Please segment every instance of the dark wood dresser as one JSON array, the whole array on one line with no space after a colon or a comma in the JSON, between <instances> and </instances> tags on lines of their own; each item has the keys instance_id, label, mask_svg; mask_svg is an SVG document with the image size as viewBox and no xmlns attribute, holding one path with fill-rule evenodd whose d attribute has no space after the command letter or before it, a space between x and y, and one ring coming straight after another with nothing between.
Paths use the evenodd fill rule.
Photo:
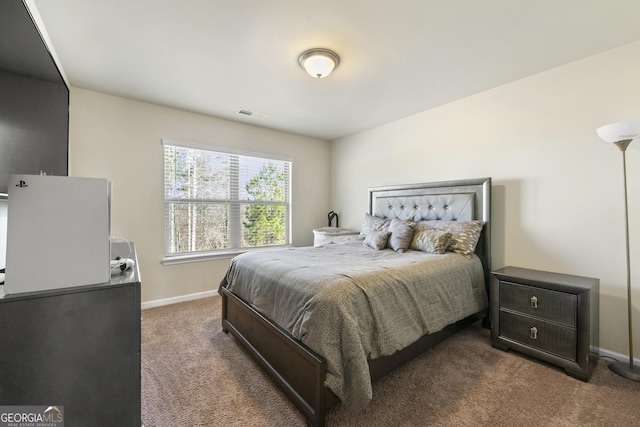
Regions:
<instances>
[{"instance_id":1,"label":"dark wood dresser","mask_svg":"<svg viewBox=\"0 0 640 427\"><path fill-rule=\"evenodd\" d=\"M599 320L599 279L513 267L505 267L492 273L491 286L491 307L492 319L491 340L494 347L504 350L512 349L563 368L567 374L583 381L589 381L597 359Z\"/></svg>"},{"instance_id":2,"label":"dark wood dresser","mask_svg":"<svg viewBox=\"0 0 640 427\"><path fill-rule=\"evenodd\" d=\"M141 285L135 249L131 253L125 243L112 244L112 258L118 255L134 259L137 265L131 270L112 276L109 283L0 296L0 405L20 406L25 405L63 405L65 426L141 426L141 350L140 334L141 322L140 289ZM61 268L69 268L69 274L73 274L73 266L61 263Z\"/></svg>"}]
</instances>

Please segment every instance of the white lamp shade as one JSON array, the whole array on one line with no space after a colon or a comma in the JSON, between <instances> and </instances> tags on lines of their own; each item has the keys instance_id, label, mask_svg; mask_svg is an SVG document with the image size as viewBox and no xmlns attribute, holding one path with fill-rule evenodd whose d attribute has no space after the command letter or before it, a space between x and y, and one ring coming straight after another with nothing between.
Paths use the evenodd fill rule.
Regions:
<instances>
[{"instance_id":1,"label":"white lamp shade","mask_svg":"<svg viewBox=\"0 0 640 427\"><path fill-rule=\"evenodd\" d=\"M315 55L311 56L304 61L304 68L308 74L312 76L312 77L321 78L325 77L331 73L335 67L334 61L330 58L326 56L322 55Z\"/></svg>"},{"instance_id":2,"label":"white lamp shade","mask_svg":"<svg viewBox=\"0 0 640 427\"><path fill-rule=\"evenodd\" d=\"M298 59L299 65L311 76L315 78L323 78L327 76L338 66L340 59L336 53L327 49L319 48L314 48L306 51L301 54Z\"/></svg>"},{"instance_id":3,"label":"white lamp shade","mask_svg":"<svg viewBox=\"0 0 640 427\"><path fill-rule=\"evenodd\" d=\"M628 121L620 122L602 126L596 130L599 137L607 142L613 142L613 143L621 141L634 139L640 135L640 120L632 120Z\"/></svg>"}]
</instances>

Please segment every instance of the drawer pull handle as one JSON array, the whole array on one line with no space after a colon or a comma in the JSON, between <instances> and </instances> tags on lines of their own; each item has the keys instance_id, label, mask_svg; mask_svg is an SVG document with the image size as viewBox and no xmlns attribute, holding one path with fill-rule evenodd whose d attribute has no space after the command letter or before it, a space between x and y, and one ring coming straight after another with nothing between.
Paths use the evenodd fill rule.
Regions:
<instances>
[{"instance_id":1,"label":"drawer pull handle","mask_svg":"<svg viewBox=\"0 0 640 427\"><path fill-rule=\"evenodd\" d=\"M536 340L538 339L537 335L538 331L536 327L531 327L530 330L530 338Z\"/></svg>"},{"instance_id":2,"label":"drawer pull handle","mask_svg":"<svg viewBox=\"0 0 640 427\"><path fill-rule=\"evenodd\" d=\"M532 296L530 302L531 300L531 307L537 309L538 307L538 298L536 296Z\"/></svg>"}]
</instances>

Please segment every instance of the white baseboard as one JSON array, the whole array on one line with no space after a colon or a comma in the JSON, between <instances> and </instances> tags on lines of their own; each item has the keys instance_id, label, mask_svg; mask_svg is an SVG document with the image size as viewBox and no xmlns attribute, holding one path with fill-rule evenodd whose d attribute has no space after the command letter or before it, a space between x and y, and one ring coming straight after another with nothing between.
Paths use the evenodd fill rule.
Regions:
<instances>
[{"instance_id":1,"label":"white baseboard","mask_svg":"<svg viewBox=\"0 0 640 427\"><path fill-rule=\"evenodd\" d=\"M629 356L601 348L599 348L599 357L607 359L612 359L623 362L628 362L629 360ZM634 365L639 366L640 366L640 359L634 357Z\"/></svg>"},{"instance_id":2,"label":"white baseboard","mask_svg":"<svg viewBox=\"0 0 640 427\"><path fill-rule=\"evenodd\" d=\"M191 294L163 299L145 302L141 303L141 309L145 309L157 307L167 305L199 299L209 297L215 296L219 296L217 289L212 291L209 291Z\"/></svg>"}]
</instances>

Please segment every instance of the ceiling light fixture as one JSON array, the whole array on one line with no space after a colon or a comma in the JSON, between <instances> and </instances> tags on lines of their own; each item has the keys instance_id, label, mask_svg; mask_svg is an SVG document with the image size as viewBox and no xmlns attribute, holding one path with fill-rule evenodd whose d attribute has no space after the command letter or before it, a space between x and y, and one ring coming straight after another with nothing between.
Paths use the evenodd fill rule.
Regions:
<instances>
[{"instance_id":1,"label":"ceiling light fixture","mask_svg":"<svg viewBox=\"0 0 640 427\"><path fill-rule=\"evenodd\" d=\"M331 50L320 48L314 48L304 51L298 58L298 62L303 69L311 76L315 78L323 78L329 75L339 64L340 60L337 54Z\"/></svg>"}]
</instances>

